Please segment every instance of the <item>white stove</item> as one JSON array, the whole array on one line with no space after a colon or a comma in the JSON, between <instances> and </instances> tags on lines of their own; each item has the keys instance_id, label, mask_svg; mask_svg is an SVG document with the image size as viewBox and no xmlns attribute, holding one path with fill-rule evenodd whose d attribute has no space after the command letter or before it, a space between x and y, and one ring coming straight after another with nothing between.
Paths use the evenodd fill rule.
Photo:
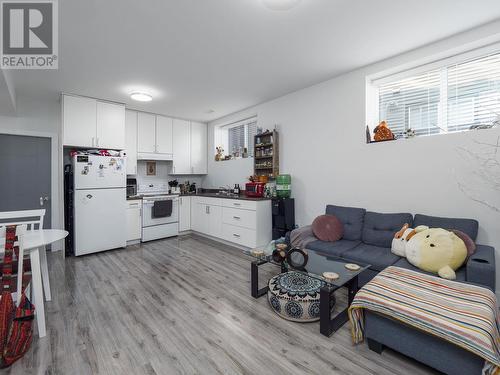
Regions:
<instances>
[{"instance_id":1,"label":"white stove","mask_svg":"<svg viewBox=\"0 0 500 375\"><path fill-rule=\"evenodd\" d=\"M178 195L168 194L168 185L165 183L156 184L152 183L150 184L139 184L137 194L142 197L143 212L142 219L142 242L160 239L178 235L178 217L179 213L178 200ZM172 201L166 203L161 201Z\"/></svg>"}]
</instances>

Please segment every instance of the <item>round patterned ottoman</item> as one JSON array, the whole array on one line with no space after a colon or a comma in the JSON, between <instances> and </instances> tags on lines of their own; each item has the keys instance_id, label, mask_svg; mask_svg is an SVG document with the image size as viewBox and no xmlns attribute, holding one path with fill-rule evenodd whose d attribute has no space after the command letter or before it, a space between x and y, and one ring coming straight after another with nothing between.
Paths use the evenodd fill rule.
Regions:
<instances>
[{"instance_id":1,"label":"round patterned ottoman","mask_svg":"<svg viewBox=\"0 0 500 375\"><path fill-rule=\"evenodd\" d=\"M275 276L269 282L268 300L273 310L284 319L301 322L311 322L319 320L320 314L320 288L326 283L316 278L313 278L303 273L292 271ZM332 305L329 307L333 308L336 300L332 298Z\"/></svg>"}]
</instances>

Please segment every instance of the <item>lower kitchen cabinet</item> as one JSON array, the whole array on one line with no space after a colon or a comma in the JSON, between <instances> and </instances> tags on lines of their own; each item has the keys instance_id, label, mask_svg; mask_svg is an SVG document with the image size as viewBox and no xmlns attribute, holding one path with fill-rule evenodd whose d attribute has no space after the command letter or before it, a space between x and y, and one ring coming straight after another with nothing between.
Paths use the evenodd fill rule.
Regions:
<instances>
[{"instance_id":1,"label":"lower kitchen cabinet","mask_svg":"<svg viewBox=\"0 0 500 375\"><path fill-rule=\"evenodd\" d=\"M128 200L127 203L126 219L127 227L127 242L136 241L140 241L142 233L142 200Z\"/></svg>"},{"instance_id":2,"label":"lower kitchen cabinet","mask_svg":"<svg viewBox=\"0 0 500 375\"><path fill-rule=\"evenodd\" d=\"M194 231L211 236L220 238L222 234L222 209L220 199L216 198L192 197L191 206L191 227Z\"/></svg>"},{"instance_id":3,"label":"lower kitchen cabinet","mask_svg":"<svg viewBox=\"0 0 500 375\"><path fill-rule=\"evenodd\" d=\"M181 196L179 199L179 232L181 232L191 230L192 226L191 225L191 197L187 196Z\"/></svg>"},{"instance_id":4,"label":"lower kitchen cabinet","mask_svg":"<svg viewBox=\"0 0 500 375\"><path fill-rule=\"evenodd\" d=\"M211 198L197 196L191 198L191 229L197 232L227 241L231 242L244 247L248 247L252 248L266 245L272 240L272 227L271 204L270 200L257 201L235 200L231 199Z\"/></svg>"}]
</instances>

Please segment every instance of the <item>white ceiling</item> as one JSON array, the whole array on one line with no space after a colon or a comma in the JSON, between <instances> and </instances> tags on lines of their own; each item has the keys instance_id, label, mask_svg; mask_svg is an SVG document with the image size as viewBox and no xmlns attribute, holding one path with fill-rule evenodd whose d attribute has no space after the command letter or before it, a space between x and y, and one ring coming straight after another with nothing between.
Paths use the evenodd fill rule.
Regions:
<instances>
[{"instance_id":1,"label":"white ceiling","mask_svg":"<svg viewBox=\"0 0 500 375\"><path fill-rule=\"evenodd\" d=\"M259 0L60 0L59 4L60 46L59 71L16 71L11 74L18 95L40 96L57 98L61 91L75 93L128 103L134 108L181 117L202 120L211 120L322 81L342 73L386 58L500 18L500 0L304 0L291 11L272 11L263 7ZM154 95L153 102L144 104L130 101L127 94L136 89L146 89Z\"/></svg>"}]
</instances>

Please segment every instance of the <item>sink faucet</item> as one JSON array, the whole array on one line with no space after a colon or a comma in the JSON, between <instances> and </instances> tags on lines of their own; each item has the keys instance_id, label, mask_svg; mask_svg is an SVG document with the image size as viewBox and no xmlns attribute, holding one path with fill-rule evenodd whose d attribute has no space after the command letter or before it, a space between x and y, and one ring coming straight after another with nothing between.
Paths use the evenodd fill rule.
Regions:
<instances>
[{"instance_id":1,"label":"sink faucet","mask_svg":"<svg viewBox=\"0 0 500 375\"><path fill-rule=\"evenodd\" d=\"M228 195L231 194L232 190L232 188L228 185L224 186L220 186L219 189L220 189L219 193Z\"/></svg>"}]
</instances>

